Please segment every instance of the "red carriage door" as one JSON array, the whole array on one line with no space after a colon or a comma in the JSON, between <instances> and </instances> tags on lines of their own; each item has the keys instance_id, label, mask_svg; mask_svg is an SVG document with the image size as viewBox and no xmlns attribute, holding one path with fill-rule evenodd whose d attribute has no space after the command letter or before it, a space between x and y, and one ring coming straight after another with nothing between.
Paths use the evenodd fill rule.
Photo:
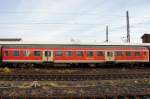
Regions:
<instances>
[{"instance_id":1,"label":"red carriage door","mask_svg":"<svg viewBox=\"0 0 150 99\"><path fill-rule=\"evenodd\" d=\"M52 51L45 50L44 52L43 50L43 61L46 62L52 62L53 60L53 55Z\"/></svg>"},{"instance_id":2,"label":"red carriage door","mask_svg":"<svg viewBox=\"0 0 150 99\"><path fill-rule=\"evenodd\" d=\"M114 61L114 51L106 51L105 57L106 61Z\"/></svg>"}]
</instances>

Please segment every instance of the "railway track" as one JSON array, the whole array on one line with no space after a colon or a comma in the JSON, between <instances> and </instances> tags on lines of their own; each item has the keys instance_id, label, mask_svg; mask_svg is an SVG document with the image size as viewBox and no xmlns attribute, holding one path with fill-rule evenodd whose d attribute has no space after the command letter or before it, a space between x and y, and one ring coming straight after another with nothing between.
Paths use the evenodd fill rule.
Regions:
<instances>
[{"instance_id":1,"label":"railway track","mask_svg":"<svg viewBox=\"0 0 150 99\"><path fill-rule=\"evenodd\" d=\"M84 81L88 80L86 81L93 80L118 80L133 79L150 79L150 73L143 73L139 74L51 74L47 75L43 74L42 76L42 74L36 75L32 74L34 75L28 74L30 75L0 75L0 80L3 81L1 80L6 81Z\"/></svg>"},{"instance_id":2,"label":"railway track","mask_svg":"<svg viewBox=\"0 0 150 99\"><path fill-rule=\"evenodd\" d=\"M21 75L29 74L30 75L35 74L39 75L37 74L63 74L61 75L66 74L70 74L68 75L75 74L121 74L126 73L131 74L135 73L136 74L146 73L150 73L150 68L140 69L107 69L95 68L91 69L87 68L82 69L80 68L76 69L78 68L74 69L63 69L57 68L59 69L55 69L51 68L53 69L10 69L6 70L4 69L0 69L0 75L3 75L8 73L14 75L16 74Z\"/></svg>"}]
</instances>

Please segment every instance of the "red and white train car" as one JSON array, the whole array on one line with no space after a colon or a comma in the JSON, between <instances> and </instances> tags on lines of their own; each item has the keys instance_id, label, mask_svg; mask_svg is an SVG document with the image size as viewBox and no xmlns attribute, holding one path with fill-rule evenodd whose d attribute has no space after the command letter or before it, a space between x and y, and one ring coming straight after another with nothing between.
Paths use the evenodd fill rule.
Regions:
<instances>
[{"instance_id":1,"label":"red and white train car","mask_svg":"<svg viewBox=\"0 0 150 99\"><path fill-rule=\"evenodd\" d=\"M2 61L8 63L20 63L18 62L26 63L30 63L28 62L35 63L42 63L46 62L57 63L104 63L108 62L125 63L148 63L149 61L149 51L147 47L136 46L126 45L116 45L118 46L110 45L79 45L51 44L27 44L29 45L23 44L24 45L18 44L20 45L3 45L2 50Z\"/></svg>"}]
</instances>

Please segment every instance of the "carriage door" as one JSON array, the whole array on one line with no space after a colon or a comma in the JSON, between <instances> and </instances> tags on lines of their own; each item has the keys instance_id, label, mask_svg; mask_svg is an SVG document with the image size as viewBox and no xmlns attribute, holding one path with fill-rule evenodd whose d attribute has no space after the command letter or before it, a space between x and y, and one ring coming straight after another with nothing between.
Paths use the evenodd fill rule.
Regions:
<instances>
[{"instance_id":1,"label":"carriage door","mask_svg":"<svg viewBox=\"0 0 150 99\"><path fill-rule=\"evenodd\" d=\"M43 52L43 62L52 62L53 60L53 58L52 51L46 50L44 51Z\"/></svg>"},{"instance_id":2,"label":"carriage door","mask_svg":"<svg viewBox=\"0 0 150 99\"><path fill-rule=\"evenodd\" d=\"M105 56L106 54L105 58L106 56L106 61L114 61L114 51L106 51L106 52Z\"/></svg>"}]
</instances>

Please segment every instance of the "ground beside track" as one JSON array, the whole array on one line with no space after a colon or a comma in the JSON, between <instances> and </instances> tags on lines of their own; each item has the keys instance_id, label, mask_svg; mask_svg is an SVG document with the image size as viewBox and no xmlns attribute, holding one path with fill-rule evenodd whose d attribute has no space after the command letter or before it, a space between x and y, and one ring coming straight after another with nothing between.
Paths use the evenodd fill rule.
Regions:
<instances>
[{"instance_id":1,"label":"ground beside track","mask_svg":"<svg viewBox=\"0 0 150 99\"><path fill-rule=\"evenodd\" d=\"M18 97L22 96L23 97L28 96L33 97L38 97L57 96L61 96L63 97L68 96L72 97L91 96L114 96L141 95L146 95L150 94L150 80L105 80L103 81L95 81L97 82L91 81L79 81L75 82L69 81L40 81L36 82L40 85L35 88L32 81L0 81L0 95L3 96L13 96Z\"/></svg>"}]
</instances>

